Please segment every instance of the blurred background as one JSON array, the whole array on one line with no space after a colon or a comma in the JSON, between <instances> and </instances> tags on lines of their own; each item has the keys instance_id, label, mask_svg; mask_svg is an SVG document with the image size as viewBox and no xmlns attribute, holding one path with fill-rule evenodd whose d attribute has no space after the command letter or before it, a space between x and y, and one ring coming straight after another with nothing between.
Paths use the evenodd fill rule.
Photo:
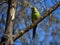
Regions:
<instances>
[{"instance_id":1,"label":"blurred background","mask_svg":"<svg viewBox=\"0 0 60 45\"><path fill-rule=\"evenodd\" d=\"M14 45L60 45L60 7L59 7L51 13L50 16L46 17L43 21L39 23L36 29L36 37L34 41L32 38L32 29L28 32L26 33L21 37L14 42ZM23 29L30 25L32 23L31 18L31 9L28 5L27 7L27 3L28 3L33 6L36 6L39 11L40 11L42 17L44 13L45 12L50 9L50 8L56 4L58 4L56 3L60 1L60 0L17 0L18 2L16 10L16 13L14 23L14 34L16 34L22 30ZM0 2L0 40L1 42L1 38L4 34L6 22L7 14L8 4L7 2L6 4L7 0L0 0L1 4ZM3 3L4 2L6 3Z\"/></svg>"}]
</instances>

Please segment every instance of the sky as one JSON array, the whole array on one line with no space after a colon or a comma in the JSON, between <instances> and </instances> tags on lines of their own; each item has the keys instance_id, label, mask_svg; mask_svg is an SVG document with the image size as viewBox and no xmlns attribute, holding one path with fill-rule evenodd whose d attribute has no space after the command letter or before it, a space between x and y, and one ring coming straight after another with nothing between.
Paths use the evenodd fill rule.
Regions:
<instances>
[{"instance_id":1,"label":"sky","mask_svg":"<svg viewBox=\"0 0 60 45\"><path fill-rule=\"evenodd\" d=\"M50 45L50 42L53 42L53 45L55 45L57 41L57 45L60 45L60 39L59 38L60 38L59 34L56 35L55 37L51 35L55 28L58 28L56 30L58 29L59 30L60 28L59 28L60 27L60 24L58 23L53 22L53 24L51 24L51 26L48 27L47 29L49 31L45 32L46 29L44 29L42 28L44 25L48 25L48 22L49 22L49 17L45 18L42 22L38 24L38 26L36 30L36 32L39 32L37 33L38 34L38 40L34 40L35 41L35 45L41 45L41 43L40 42L43 42L43 44L42 45ZM40 6L39 7L40 3L38 3L34 5L39 9L40 12L41 12L41 17L43 13L42 12L43 12L43 7L48 9L47 10L49 10L52 6L54 6L57 2L60 1L60 0L41 0L41 3L43 7ZM30 37L29 37L28 33L25 34L24 37L25 37L25 39L27 39L27 42L26 43L24 43L25 45L30 45L30 43L32 39L30 40L30 38L32 38L32 28L31 31L29 31L30 32ZM55 17L56 17L57 20L60 20L60 7L57 8L56 10L51 13L54 14ZM20 39L18 39L14 42L14 45L23 45L23 42L20 37ZM20 30L27 27L25 26L24 23L22 23L20 24L20 23L18 23L18 27ZM2 17L2 15L3 15L3 18L6 20L6 17L7 15L3 12L0 11L0 22ZM30 8L26 8L26 11L28 16L31 16L31 9ZM3 31L5 27L4 25L5 25L5 23L0 23L0 29L1 27L3 28ZM0 37L2 37L3 33L0 31ZM20 8L18 4L17 11L18 11ZM27 23L30 25L31 23L29 20ZM6 4L4 6L6 6ZM32 5L33 5L33 2ZM1 15L1 14L3 14ZM48 36L46 37L46 36ZM3 11L3 10L2 11ZM59 33L59 32L58 32Z\"/></svg>"}]
</instances>

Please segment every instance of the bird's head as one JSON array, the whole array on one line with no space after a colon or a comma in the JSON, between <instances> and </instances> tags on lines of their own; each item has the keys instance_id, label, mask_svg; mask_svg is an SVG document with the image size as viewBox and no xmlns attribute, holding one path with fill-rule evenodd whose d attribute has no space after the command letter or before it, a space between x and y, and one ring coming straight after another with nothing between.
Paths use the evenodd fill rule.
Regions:
<instances>
[{"instance_id":1,"label":"bird's head","mask_svg":"<svg viewBox=\"0 0 60 45\"><path fill-rule=\"evenodd\" d=\"M35 5L34 7L31 8L34 12L36 9Z\"/></svg>"}]
</instances>

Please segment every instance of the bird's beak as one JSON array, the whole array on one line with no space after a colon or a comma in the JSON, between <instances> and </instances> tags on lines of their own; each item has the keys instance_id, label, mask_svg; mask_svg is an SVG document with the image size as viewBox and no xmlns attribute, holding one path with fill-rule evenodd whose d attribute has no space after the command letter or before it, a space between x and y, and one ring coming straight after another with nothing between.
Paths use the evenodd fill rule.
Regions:
<instances>
[{"instance_id":1,"label":"bird's beak","mask_svg":"<svg viewBox=\"0 0 60 45\"><path fill-rule=\"evenodd\" d=\"M33 8L34 7L30 8L33 9Z\"/></svg>"}]
</instances>

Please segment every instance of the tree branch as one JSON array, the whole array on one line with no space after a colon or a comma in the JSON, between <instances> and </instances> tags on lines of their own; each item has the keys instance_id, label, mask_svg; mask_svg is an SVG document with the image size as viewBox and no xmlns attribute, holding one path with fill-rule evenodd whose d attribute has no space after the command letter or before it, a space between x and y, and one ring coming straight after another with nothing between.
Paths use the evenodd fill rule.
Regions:
<instances>
[{"instance_id":1,"label":"tree branch","mask_svg":"<svg viewBox=\"0 0 60 45\"><path fill-rule=\"evenodd\" d=\"M6 0L0 0L0 6L4 4L4 3L8 3L8 1Z\"/></svg>"},{"instance_id":2,"label":"tree branch","mask_svg":"<svg viewBox=\"0 0 60 45\"><path fill-rule=\"evenodd\" d=\"M13 44L13 36L12 38L13 32L14 22L13 21L15 17L16 8L17 0L8 0L8 8L7 15L6 26L4 34L7 34L5 35L4 35L2 39L2 43L5 42L3 45L5 44L6 45L7 42L7 45L9 45Z\"/></svg>"},{"instance_id":3,"label":"tree branch","mask_svg":"<svg viewBox=\"0 0 60 45\"><path fill-rule=\"evenodd\" d=\"M46 17L50 15L50 13L51 13L55 10L60 6L60 2L59 2L56 4L47 11L44 13L42 17L39 18L41 19L36 20L36 21L26 28L22 30L22 31L17 34L15 34L14 39L14 41L23 35L27 32L31 30L29 29L33 29L32 28L36 26L34 25L36 25L46 18Z\"/></svg>"}]
</instances>

